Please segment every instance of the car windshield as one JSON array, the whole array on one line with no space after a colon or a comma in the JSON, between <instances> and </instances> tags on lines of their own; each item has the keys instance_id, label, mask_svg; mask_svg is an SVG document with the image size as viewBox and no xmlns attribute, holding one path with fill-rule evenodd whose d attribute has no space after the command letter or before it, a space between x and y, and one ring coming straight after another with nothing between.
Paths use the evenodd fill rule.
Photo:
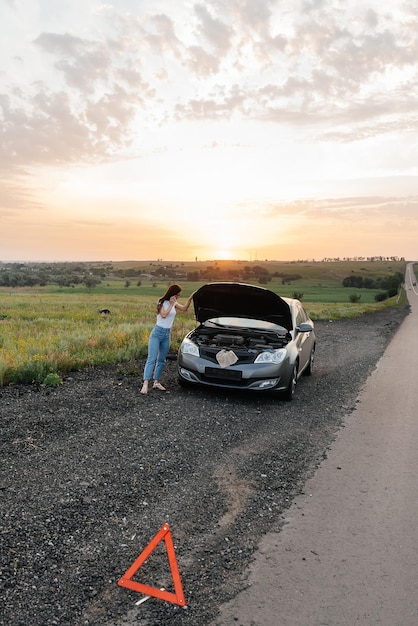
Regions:
<instances>
[{"instance_id":1,"label":"car windshield","mask_svg":"<svg viewBox=\"0 0 418 626\"><path fill-rule=\"evenodd\" d=\"M211 318L205 321L203 325L206 327L219 327L243 329L243 328L270 331L286 331L286 329L279 325L263 320L240 317L218 317L214 318Z\"/></svg>"}]
</instances>

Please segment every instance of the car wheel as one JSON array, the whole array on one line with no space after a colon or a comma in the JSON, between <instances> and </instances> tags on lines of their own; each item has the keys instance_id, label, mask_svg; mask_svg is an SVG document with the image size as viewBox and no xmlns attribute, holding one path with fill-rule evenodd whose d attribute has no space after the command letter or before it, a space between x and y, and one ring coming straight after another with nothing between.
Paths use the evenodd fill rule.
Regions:
<instances>
[{"instance_id":1,"label":"car wheel","mask_svg":"<svg viewBox=\"0 0 418 626\"><path fill-rule=\"evenodd\" d=\"M311 351L309 359L308 364L303 373L304 373L304 375L308 376L312 375L314 363L315 350L315 346L314 346Z\"/></svg>"},{"instance_id":2,"label":"car wheel","mask_svg":"<svg viewBox=\"0 0 418 626\"><path fill-rule=\"evenodd\" d=\"M291 377L289 383L289 384L285 392L283 392L283 396L285 400L290 401L293 399L294 394L297 382L298 372L298 364L296 363L293 368Z\"/></svg>"}]
</instances>

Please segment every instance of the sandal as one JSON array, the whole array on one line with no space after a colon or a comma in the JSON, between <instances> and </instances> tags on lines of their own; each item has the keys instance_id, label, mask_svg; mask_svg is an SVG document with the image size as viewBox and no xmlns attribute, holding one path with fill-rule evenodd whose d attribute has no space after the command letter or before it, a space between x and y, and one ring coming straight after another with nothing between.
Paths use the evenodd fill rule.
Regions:
<instances>
[{"instance_id":1,"label":"sandal","mask_svg":"<svg viewBox=\"0 0 418 626\"><path fill-rule=\"evenodd\" d=\"M153 385L153 389L157 389L161 391L166 391L166 388L158 382L154 382Z\"/></svg>"}]
</instances>

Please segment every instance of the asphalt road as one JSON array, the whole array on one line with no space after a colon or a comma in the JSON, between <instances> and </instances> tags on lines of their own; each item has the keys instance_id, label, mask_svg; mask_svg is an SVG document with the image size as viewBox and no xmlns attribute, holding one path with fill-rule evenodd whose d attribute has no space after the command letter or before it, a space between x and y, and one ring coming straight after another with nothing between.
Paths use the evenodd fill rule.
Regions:
<instances>
[{"instance_id":1,"label":"asphalt road","mask_svg":"<svg viewBox=\"0 0 418 626\"><path fill-rule=\"evenodd\" d=\"M345 420L345 427L340 432L314 476L306 482L304 494L297 496L286 516L286 524L281 532L268 534L262 541L249 574L249 585L229 603L222 606L220 617L213 623L217 626L418 626L418 354L418 290L415 285L412 265L408 265L406 284L411 311L390 343L376 368L363 387L355 410Z\"/></svg>"}]
</instances>

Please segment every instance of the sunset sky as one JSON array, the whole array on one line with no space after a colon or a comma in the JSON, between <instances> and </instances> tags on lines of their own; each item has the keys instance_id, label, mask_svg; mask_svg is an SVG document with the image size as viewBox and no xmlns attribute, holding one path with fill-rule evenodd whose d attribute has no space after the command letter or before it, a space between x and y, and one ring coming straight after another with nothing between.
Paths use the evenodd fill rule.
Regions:
<instances>
[{"instance_id":1,"label":"sunset sky","mask_svg":"<svg viewBox=\"0 0 418 626\"><path fill-rule=\"evenodd\" d=\"M110 0L0 0L0 261L121 260L296 259L380 255L418 259L418 11L414 0Z\"/></svg>"}]
</instances>

